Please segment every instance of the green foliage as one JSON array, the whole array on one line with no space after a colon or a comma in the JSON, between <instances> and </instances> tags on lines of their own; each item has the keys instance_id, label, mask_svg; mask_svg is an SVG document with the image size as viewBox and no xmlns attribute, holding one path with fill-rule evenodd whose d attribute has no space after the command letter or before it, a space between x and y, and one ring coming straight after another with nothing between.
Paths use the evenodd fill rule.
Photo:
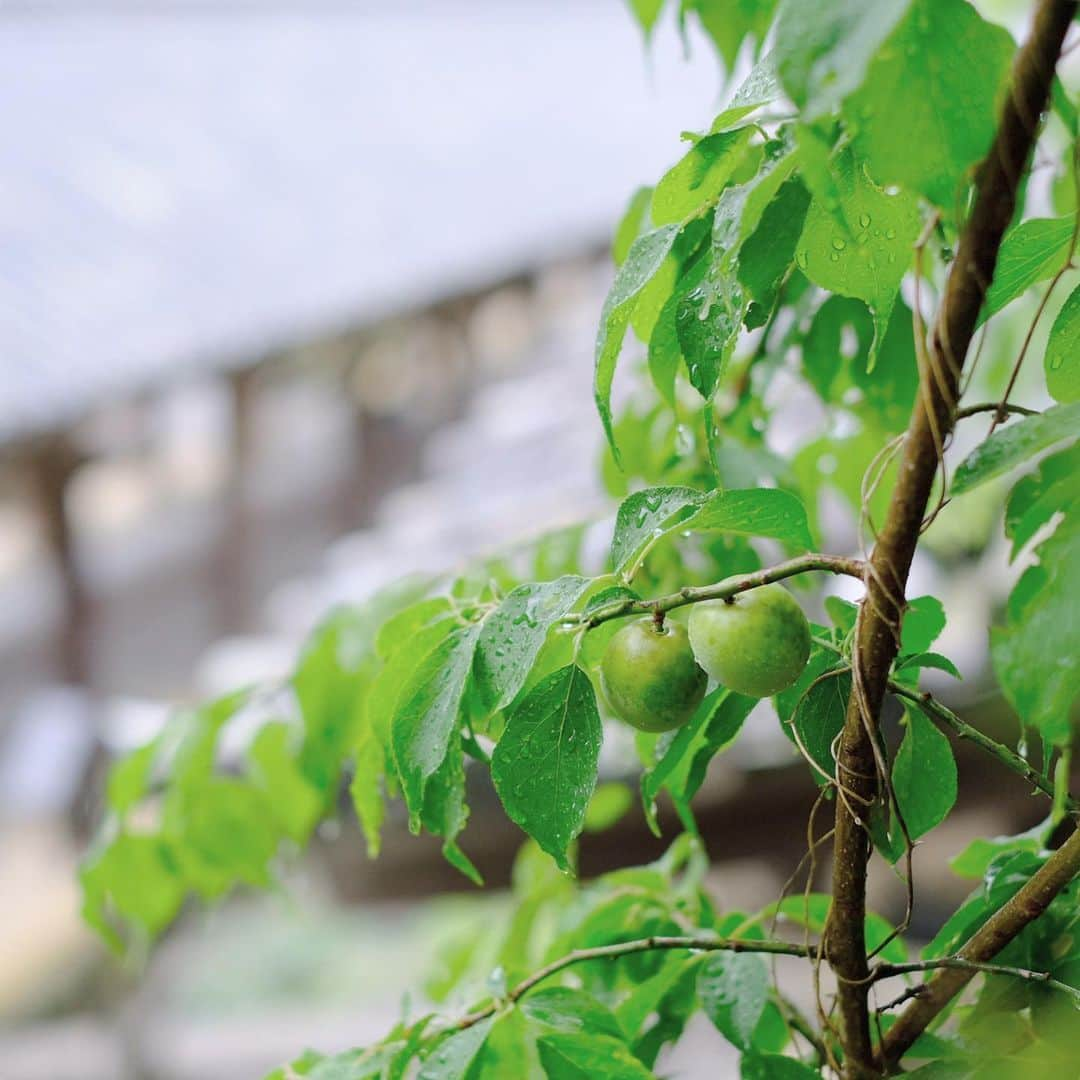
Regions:
<instances>
[{"instance_id":1,"label":"green foliage","mask_svg":"<svg viewBox=\"0 0 1080 1080\"><path fill-rule=\"evenodd\" d=\"M906 708L905 713L906 731L892 768L892 782L896 803L888 837L879 838L879 847L888 860L895 863L903 854L906 839L914 841L923 836L947 817L957 797L957 768L949 740L918 709Z\"/></svg>"},{"instance_id":2,"label":"green foliage","mask_svg":"<svg viewBox=\"0 0 1080 1080\"><path fill-rule=\"evenodd\" d=\"M776 40L777 66L785 89L807 119L815 119L839 105L847 95L862 85L869 64L896 23L903 15L906 4L883 0L828 0L811 6L796 0L784 0L777 17Z\"/></svg>"},{"instance_id":3,"label":"green foliage","mask_svg":"<svg viewBox=\"0 0 1080 1080\"><path fill-rule=\"evenodd\" d=\"M689 134L671 168L635 192L613 238L615 271L595 342L594 394L605 438L602 481L617 503L603 572L585 556L585 523L465 568L460 577L410 579L330 615L311 633L287 681L178 711L161 735L116 764L107 780L105 821L81 869L85 918L118 950L164 933L191 899L218 901L236 886L271 886L281 858L306 846L318 824L352 807L374 858L390 800L403 799L412 829L441 836L446 859L479 883L467 853L468 791L488 780L527 839L514 870L513 908L484 916L426 987L435 1001L466 994L472 1013L402 1020L379 1044L330 1056L306 1052L272 1080L477 1080L506 1076L637 1080L664 1072L657 1059L699 1012L739 1051L743 1080L792 1080L829 1074L827 1060L845 1049L828 1023L807 1050L761 954L715 948L717 937L758 944L775 921L809 942L837 932L828 894L784 895L754 912L720 911L702 885L706 867L693 804L716 757L735 745L752 710L773 711L824 801L847 797L836 741L853 710L858 605L806 589L798 606L825 612L831 626L811 625L810 658L794 683L767 701L733 692L745 670L725 675L678 730L636 735L643 817L659 836L659 804L669 800L685 830L661 859L580 885L573 880L578 835L607 828L629 811L627 776L601 784L600 745L614 709L600 681L602 656L628 615L647 620L650 599L680 628L712 585L830 543L869 546L885 521L913 408L936 376L916 354L933 335L921 321L940 300L1009 81L1015 43L965 0L678 0L627 0L648 42L665 14L708 38L726 69L755 65L706 130ZM975 838L951 865L980 885L942 925L923 955L949 958L1045 864L1052 829L1063 815L1080 673L1080 366L1080 294L1074 288L1051 327L1041 367L1052 407L1002 424L938 482L945 507L1023 467L1004 503L1004 534L1026 565L989 635L993 675L1025 728L1039 736L1058 792L1047 823L1017 837ZM1054 183L1024 185L979 317L989 358L975 370L972 393L999 401L1016 358L1038 348L1022 295L1066 269L1075 243L1075 89L1058 77L1035 159L1063 167ZM942 601L925 595L907 601L890 677L905 703L902 738L887 723L878 734L879 795L863 812L879 856L892 865L951 812L960 782L948 735L908 702L927 673L962 674L935 646L947 619ZM913 1050L923 1076L978 1076L1003 1059L1051 1075L1076 1047L1070 996L1037 981L984 976ZM1080 987L1075 881L996 960ZM864 927L871 963L904 963L908 948L889 921L871 913ZM1029 364L1007 393L1039 404ZM701 947L658 948L647 939L691 936ZM806 574L775 589L804 590Z\"/></svg>"},{"instance_id":4,"label":"green foliage","mask_svg":"<svg viewBox=\"0 0 1080 1080\"><path fill-rule=\"evenodd\" d=\"M989 148L996 125L997 111L1011 64L1014 44L1008 32L983 20L965 0L914 0L870 64L861 87L845 101L844 115L853 132L855 149L878 184L896 184L924 196L951 214L960 196L960 186Z\"/></svg>"},{"instance_id":5,"label":"green foliage","mask_svg":"<svg viewBox=\"0 0 1080 1080\"><path fill-rule=\"evenodd\" d=\"M528 832L564 868L568 868L568 846L584 826L586 810L595 785L602 733L594 692L588 676L575 664L559 670L539 683L508 717L505 732L496 747L492 760L492 777L508 815Z\"/></svg>"},{"instance_id":6,"label":"green foliage","mask_svg":"<svg viewBox=\"0 0 1080 1080\"><path fill-rule=\"evenodd\" d=\"M977 447L958 467L954 476L951 490L954 495L962 494L1023 464L1035 455L1050 447L1067 439L1075 439L1080 430L1080 402L1052 407L1042 413L1016 421L996 432Z\"/></svg>"},{"instance_id":7,"label":"green foliage","mask_svg":"<svg viewBox=\"0 0 1080 1080\"><path fill-rule=\"evenodd\" d=\"M1064 403L1080 401L1080 285L1068 297L1054 322L1046 348L1044 365L1048 390L1058 402Z\"/></svg>"},{"instance_id":8,"label":"green foliage","mask_svg":"<svg viewBox=\"0 0 1080 1080\"><path fill-rule=\"evenodd\" d=\"M1075 213L1064 217L1031 219L1018 223L1005 235L999 255L997 267L982 310L982 319L986 319L1002 309L1032 286L1052 277L1066 262L1075 226Z\"/></svg>"}]
</instances>

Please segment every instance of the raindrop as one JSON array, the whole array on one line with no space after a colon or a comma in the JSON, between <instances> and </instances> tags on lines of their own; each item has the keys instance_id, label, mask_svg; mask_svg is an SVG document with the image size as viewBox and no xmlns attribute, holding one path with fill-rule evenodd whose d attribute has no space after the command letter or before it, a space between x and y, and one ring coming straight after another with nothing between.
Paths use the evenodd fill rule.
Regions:
<instances>
[{"instance_id":1,"label":"raindrop","mask_svg":"<svg viewBox=\"0 0 1080 1080\"><path fill-rule=\"evenodd\" d=\"M832 240L832 246L837 251L843 251L846 247L846 241L840 237L834 237Z\"/></svg>"},{"instance_id":2,"label":"raindrop","mask_svg":"<svg viewBox=\"0 0 1080 1080\"><path fill-rule=\"evenodd\" d=\"M859 222L863 229L868 228L871 223L871 217L868 213L864 213L859 216Z\"/></svg>"},{"instance_id":3,"label":"raindrop","mask_svg":"<svg viewBox=\"0 0 1080 1080\"><path fill-rule=\"evenodd\" d=\"M895 239L897 234L895 229L890 227L886 230L885 234L886 238L891 240Z\"/></svg>"},{"instance_id":4,"label":"raindrop","mask_svg":"<svg viewBox=\"0 0 1080 1080\"><path fill-rule=\"evenodd\" d=\"M796 261L800 268L806 269L808 262L806 251L800 250L796 255Z\"/></svg>"},{"instance_id":5,"label":"raindrop","mask_svg":"<svg viewBox=\"0 0 1080 1080\"><path fill-rule=\"evenodd\" d=\"M1059 354L1051 358L1050 369L1055 371L1060 369L1063 365L1064 359L1063 355Z\"/></svg>"},{"instance_id":6,"label":"raindrop","mask_svg":"<svg viewBox=\"0 0 1080 1080\"><path fill-rule=\"evenodd\" d=\"M835 262L839 261L839 254L835 251L829 254L830 261Z\"/></svg>"},{"instance_id":7,"label":"raindrop","mask_svg":"<svg viewBox=\"0 0 1080 1080\"><path fill-rule=\"evenodd\" d=\"M655 512L659 510L662 504L662 496L654 493L646 495L645 500L645 505L650 512Z\"/></svg>"}]
</instances>

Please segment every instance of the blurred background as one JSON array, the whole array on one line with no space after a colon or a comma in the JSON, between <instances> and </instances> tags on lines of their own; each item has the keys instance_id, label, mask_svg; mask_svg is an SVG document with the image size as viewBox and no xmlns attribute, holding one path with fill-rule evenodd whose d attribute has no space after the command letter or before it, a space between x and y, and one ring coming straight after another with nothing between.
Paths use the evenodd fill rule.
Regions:
<instances>
[{"instance_id":1,"label":"blurred background","mask_svg":"<svg viewBox=\"0 0 1080 1080\"><path fill-rule=\"evenodd\" d=\"M309 1044L331 1052L379 1036L396 1020L403 995L421 988L442 943L476 914L453 894L463 883L430 845L392 821L385 857L370 864L346 814L285 877L281 891L191 913L152 956L115 961L80 922L76 866L96 817L106 762L157 733L173 705L288 673L304 635L333 603L359 600L401 573L443 568L538 531L611 513L599 475L600 441L591 398L592 342L610 271L608 239L628 196L678 157L680 130L707 125L724 93L723 75L709 46L696 41L689 57L668 25L648 52L619 0L205 0L10 0L0 8L0 56L9 90L0 159L0 1065L4 1080L175 1080L256 1077ZM767 716L712 772L700 804L718 891L728 902L767 903L799 860L813 785ZM1002 706L985 692L985 623L1009 587L992 498L985 513L938 521L936 553L917 566L914 592L936 591L952 619L939 648L974 677L948 700L981 721ZM1041 813L1021 785L986 791L978 761L961 752L961 813L925 844L923 931L968 888L938 864L975 834L1027 828ZM491 792L476 792L470 851L493 885L504 884L521 835L505 821ZM584 839L585 870L651 858L661 849L632 811L613 834ZM717 1075L719 1039L694 1034L666 1066L678 1076ZM894 915L901 890L889 876L876 884L878 907ZM852 521L838 512L834 546L854 548ZM605 764L612 779L624 778L616 751Z\"/></svg>"}]
</instances>

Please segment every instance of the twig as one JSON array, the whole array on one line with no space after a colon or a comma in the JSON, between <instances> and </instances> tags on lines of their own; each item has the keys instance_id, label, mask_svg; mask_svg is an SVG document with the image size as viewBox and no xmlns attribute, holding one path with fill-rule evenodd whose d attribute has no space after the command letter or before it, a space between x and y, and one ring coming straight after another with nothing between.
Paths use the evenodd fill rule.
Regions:
<instances>
[{"instance_id":1,"label":"twig","mask_svg":"<svg viewBox=\"0 0 1080 1080\"><path fill-rule=\"evenodd\" d=\"M590 629L608 620L634 614L651 614L663 613L682 606L708 600L729 599L739 593L780 581L809 571L823 571L851 576L862 581L864 564L858 559L818 554L807 554L765 569L731 577L712 585L697 587L685 587L678 592L650 600L627 599L615 601L584 616L571 617L564 621L563 626L584 625Z\"/></svg>"},{"instance_id":2,"label":"twig","mask_svg":"<svg viewBox=\"0 0 1080 1080\"><path fill-rule=\"evenodd\" d=\"M721 938L705 936L652 936L642 939L576 950L551 962L524 979L508 992L506 997L466 1015L451 1026L452 1030L463 1030L491 1016L506 1004L515 1002L544 980L573 965L591 960L617 958L642 952L659 950L726 951L737 953L759 953L809 958L816 954L816 947L796 944L777 940L756 940Z\"/></svg>"},{"instance_id":3,"label":"twig","mask_svg":"<svg viewBox=\"0 0 1080 1080\"><path fill-rule=\"evenodd\" d=\"M948 276L929 347L933 378L916 400L888 513L867 569L867 594L859 624L854 664L859 674L858 693L852 692L840 743L839 764L860 796L874 798L877 789L873 727L877 724L898 642L907 579L939 465L939 451L951 433L960 375L996 264L1002 238L1014 214L1020 182L1038 135L1040 118L1048 102L1059 49L1077 11L1077 0L1042 0L1035 13L1030 37L1017 54L1011 86L990 151L977 172L975 199ZM867 978L869 974L864 930L866 881L870 847L866 831L844 802L837 800L833 887L827 950L838 981L838 1004L843 1034L845 1080L860 1080L881 1075L871 1038ZM941 999L916 1000L907 1007L930 1019L950 1000L954 989ZM892 1035L886 1041L890 1063L911 1044ZM970 972L942 971L935 981L970 979ZM991 959L994 951L967 959Z\"/></svg>"},{"instance_id":4,"label":"twig","mask_svg":"<svg viewBox=\"0 0 1080 1080\"><path fill-rule=\"evenodd\" d=\"M884 963L876 966L873 973L873 981L898 975L939 970L954 970L968 973L970 978L979 973L1007 976L1030 982L1038 982L1067 994L1080 1004L1080 989L1056 979L1048 972L1017 968L1004 965L970 960L958 955L937 959L897 963ZM917 997L921 994L910 994L909 997Z\"/></svg>"},{"instance_id":5,"label":"twig","mask_svg":"<svg viewBox=\"0 0 1080 1080\"><path fill-rule=\"evenodd\" d=\"M1025 760L1005 745L990 737L966 722L938 701L928 692L916 692L890 679L889 690L895 695L914 704L931 719L944 724L953 730L959 738L969 740L985 752L993 756L1006 767L1015 772L1052 800L1055 796L1054 786ZM1065 805L1072 815L1080 815L1080 802L1067 795Z\"/></svg>"},{"instance_id":6,"label":"twig","mask_svg":"<svg viewBox=\"0 0 1080 1080\"><path fill-rule=\"evenodd\" d=\"M1027 416L1037 415L1039 411L1022 406L1006 402L985 402L959 408L955 414L955 419L959 420L982 413L1003 411L1008 414Z\"/></svg>"},{"instance_id":7,"label":"twig","mask_svg":"<svg viewBox=\"0 0 1080 1080\"><path fill-rule=\"evenodd\" d=\"M880 1067L892 1068L926 1028L985 965L1041 914L1080 871L1080 830L1076 830L1029 879L1016 894L991 916L948 964L938 964L942 969L925 984L923 993L909 1003L888 1032L879 1050L877 1062Z\"/></svg>"}]
</instances>

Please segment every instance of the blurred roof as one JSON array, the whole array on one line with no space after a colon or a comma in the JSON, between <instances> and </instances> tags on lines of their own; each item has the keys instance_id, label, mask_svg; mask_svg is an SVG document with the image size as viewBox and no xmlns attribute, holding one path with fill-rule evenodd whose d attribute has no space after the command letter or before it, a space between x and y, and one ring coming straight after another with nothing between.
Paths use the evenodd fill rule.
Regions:
<instances>
[{"instance_id":1,"label":"blurred roof","mask_svg":"<svg viewBox=\"0 0 1080 1080\"><path fill-rule=\"evenodd\" d=\"M677 155L680 128L703 122L719 90L714 59L703 46L688 66L672 33L646 58L636 26L620 0L387 0L266 2L24 2L0 13L0 59L9 91L0 159L0 441L62 425L94 405L190 368L247 363L270 349L336 328L367 322L480 285L603 237L635 184L651 178Z\"/></svg>"}]
</instances>

